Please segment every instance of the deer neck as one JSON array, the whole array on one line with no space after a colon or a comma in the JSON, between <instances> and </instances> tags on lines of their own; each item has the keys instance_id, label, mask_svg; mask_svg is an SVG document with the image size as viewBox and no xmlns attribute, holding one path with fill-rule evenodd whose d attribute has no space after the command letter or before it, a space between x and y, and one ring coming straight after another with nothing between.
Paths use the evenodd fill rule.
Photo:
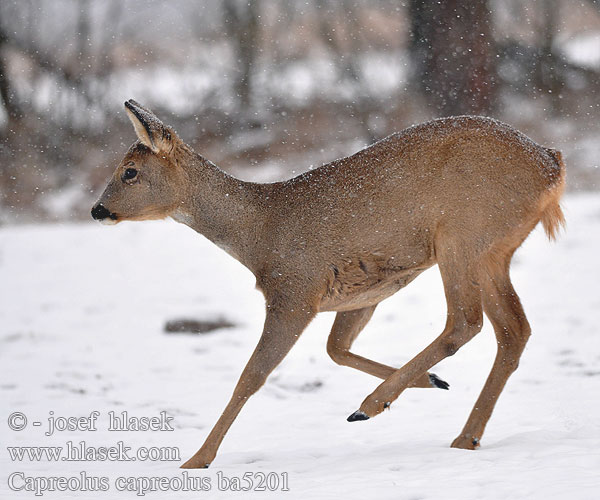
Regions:
<instances>
[{"instance_id":1,"label":"deer neck","mask_svg":"<svg viewBox=\"0 0 600 500\"><path fill-rule=\"evenodd\" d=\"M266 185L262 185L243 181L230 176L211 162L192 152L188 161L182 165L186 174L185 186L180 206L172 213L172 218L187 225L213 242L254 272L258 264L256 257L263 224L264 200Z\"/></svg>"}]
</instances>

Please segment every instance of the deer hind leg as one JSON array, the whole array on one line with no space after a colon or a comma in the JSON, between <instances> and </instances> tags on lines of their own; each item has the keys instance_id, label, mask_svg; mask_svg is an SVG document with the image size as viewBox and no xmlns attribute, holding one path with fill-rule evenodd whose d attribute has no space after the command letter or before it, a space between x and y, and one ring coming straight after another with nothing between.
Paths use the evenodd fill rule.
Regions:
<instances>
[{"instance_id":1,"label":"deer hind leg","mask_svg":"<svg viewBox=\"0 0 600 500\"><path fill-rule=\"evenodd\" d=\"M351 367L384 380L394 373L396 369L350 352L351 346L372 316L377 305L349 311L338 312L327 342L327 351L330 357L339 365ZM434 387L448 389L450 385L433 374L425 373L412 382L410 387Z\"/></svg>"},{"instance_id":2,"label":"deer hind leg","mask_svg":"<svg viewBox=\"0 0 600 500\"><path fill-rule=\"evenodd\" d=\"M500 272L490 276L484 281L483 292L483 308L493 326L497 340L497 354L491 371L479 397L461 433L453 442L451 446L455 448L474 449L478 447L487 422L491 415L498 398L511 374L516 370L520 358L530 334L530 328L519 299L511 283L507 265Z\"/></svg>"},{"instance_id":3,"label":"deer hind leg","mask_svg":"<svg viewBox=\"0 0 600 500\"><path fill-rule=\"evenodd\" d=\"M442 334L412 360L385 379L363 402L358 410L348 417L348 421L364 420L375 416L390 406L393 401L422 374L448 356L452 355L463 345L471 339L482 329L482 318L481 291L479 285L481 271L478 263L460 253L460 246L451 247L446 246L438 251L438 262L444 285L448 308L446 325Z\"/></svg>"},{"instance_id":4,"label":"deer hind leg","mask_svg":"<svg viewBox=\"0 0 600 500\"><path fill-rule=\"evenodd\" d=\"M228 404L204 443L194 456L180 467L185 468L204 468L208 467L216 455L218 449L225 435L246 402L264 383L268 376L285 357L310 321L314 318L314 313L308 311L302 306L293 308L289 307L283 310L274 307L268 308L263 333L236 386L233 394Z\"/></svg>"}]
</instances>

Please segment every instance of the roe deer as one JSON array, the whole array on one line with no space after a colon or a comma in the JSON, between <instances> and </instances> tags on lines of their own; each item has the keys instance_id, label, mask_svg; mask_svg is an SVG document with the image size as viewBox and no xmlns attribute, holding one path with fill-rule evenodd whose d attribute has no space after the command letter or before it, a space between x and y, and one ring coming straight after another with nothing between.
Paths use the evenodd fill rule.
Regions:
<instances>
[{"instance_id":1,"label":"roe deer","mask_svg":"<svg viewBox=\"0 0 600 500\"><path fill-rule=\"evenodd\" d=\"M487 381L461 433L452 443L452 447L475 450L506 381L516 368L530 333L529 325L508 273L512 255L540 220L550 240L565 222L559 203L565 180L565 167L559 152L539 145L506 124L485 117L463 116L439 119L398 132L354 154L282 182L261 185L235 179L198 154L148 110L130 99L124 105L139 137L126 154L92 212L93 218L105 222L172 218L187 225L216 243L252 271L266 300L266 316L263 333L225 409L199 451L181 467L188 468L209 467L224 436L249 397L261 387L270 373L284 358L313 317L320 311L338 311L327 344L327 352L336 363L354 368L384 380L347 420L364 420L383 412L407 387L449 387L428 370L474 337L482 328L482 311L490 318L498 342L497 355ZM371 317L378 303L398 291L435 263L439 266L447 302L447 320L442 334L412 360L399 369L351 353L352 344Z\"/></svg>"}]
</instances>

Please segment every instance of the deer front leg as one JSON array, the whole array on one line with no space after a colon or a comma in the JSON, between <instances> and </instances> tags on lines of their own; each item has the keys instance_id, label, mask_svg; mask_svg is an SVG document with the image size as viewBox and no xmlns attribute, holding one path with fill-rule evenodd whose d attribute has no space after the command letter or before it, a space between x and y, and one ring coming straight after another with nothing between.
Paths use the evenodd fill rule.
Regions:
<instances>
[{"instance_id":1,"label":"deer front leg","mask_svg":"<svg viewBox=\"0 0 600 500\"><path fill-rule=\"evenodd\" d=\"M195 455L182 465L181 468L207 468L215 457L218 449L226 433L248 399L253 394L262 386L269 375L288 353L305 328L314 316L314 312L304 307L293 307L268 308L263 333L236 386L233 395L224 411L202 446Z\"/></svg>"}]
</instances>

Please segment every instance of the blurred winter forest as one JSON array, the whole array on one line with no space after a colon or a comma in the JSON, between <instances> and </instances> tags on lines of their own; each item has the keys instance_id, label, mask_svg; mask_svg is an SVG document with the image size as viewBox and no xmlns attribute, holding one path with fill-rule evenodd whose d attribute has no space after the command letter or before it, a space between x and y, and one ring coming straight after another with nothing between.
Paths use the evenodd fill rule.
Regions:
<instances>
[{"instance_id":1,"label":"blurred winter forest","mask_svg":"<svg viewBox=\"0 0 600 500\"><path fill-rule=\"evenodd\" d=\"M89 218L90 207L135 136L122 105L130 97L151 108L201 154L240 178L267 181L282 179L353 152L406 126L440 116L465 113L494 116L515 126L538 142L562 150L567 161L569 190L597 190L600 183L600 0L441 0L306 0L300 1L248 0L0 0L0 223Z\"/></svg>"}]
</instances>

